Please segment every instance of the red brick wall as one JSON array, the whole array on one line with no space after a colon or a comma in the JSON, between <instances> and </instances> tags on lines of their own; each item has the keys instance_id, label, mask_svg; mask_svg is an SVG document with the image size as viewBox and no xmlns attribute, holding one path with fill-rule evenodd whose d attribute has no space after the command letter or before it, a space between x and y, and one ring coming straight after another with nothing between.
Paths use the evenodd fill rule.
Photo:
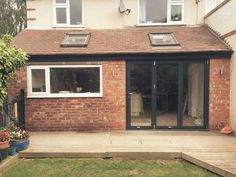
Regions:
<instances>
[{"instance_id":1,"label":"red brick wall","mask_svg":"<svg viewBox=\"0 0 236 177\"><path fill-rule=\"evenodd\" d=\"M110 61L102 63L103 71L103 97L99 98L42 98L38 99L34 98L26 98L26 127L30 130L61 130L65 131L70 130L98 130L121 129L125 129L125 116L126 112L125 95L126 88L125 87L125 61ZM9 88L9 95L18 94L19 89L23 88L26 90L27 85L26 76L26 69L21 69L15 76L12 83Z\"/></svg>"},{"instance_id":2,"label":"red brick wall","mask_svg":"<svg viewBox=\"0 0 236 177\"><path fill-rule=\"evenodd\" d=\"M103 98L42 98L38 99L28 98L26 100L26 127L31 130L94 130L125 129L125 124L126 118L125 114L126 110L125 99L125 61L109 61L103 63ZM228 121L229 117L229 107L230 99L229 101L230 77L230 60L220 59L212 59L210 62L210 73L209 80L210 78L209 95L209 125L211 130L216 128L218 121ZM17 94L22 87L27 91L26 69L22 69L17 72L9 88L9 95ZM224 67L224 71L223 75L220 75L220 70L223 65ZM114 70L114 78L112 75L112 70Z\"/></svg>"},{"instance_id":3,"label":"red brick wall","mask_svg":"<svg viewBox=\"0 0 236 177\"><path fill-rule=\"evenodd\" d=\"M211 130L217 128L217 125L219 121L228 122L229 120L229 112L230 96L229 98L230 92L230 60L222 59L213 59L211 60L210 61L210 74L209 81L210 79L209 98L209 127ZM224 70L223 68L223 73L221 76L220 71L223 66Z\"/></svg>"}]
</instances>

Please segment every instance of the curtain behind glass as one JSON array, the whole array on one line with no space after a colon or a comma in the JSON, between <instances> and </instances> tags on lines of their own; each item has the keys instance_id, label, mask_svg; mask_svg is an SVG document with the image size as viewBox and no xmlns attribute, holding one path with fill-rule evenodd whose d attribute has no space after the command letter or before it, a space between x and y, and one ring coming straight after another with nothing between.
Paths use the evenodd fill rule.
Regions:
<instances>
[{"instance_id":1,"label":"curtain behind glass","mask_svg":"<svg viewBox=\"0 0 236 177\"><path fill-rule=\"evenodd\" d=\"M146 23L146 0L139 0L139 4L140 2L139 7L139 22L142 23Z\"/></svg>"}]
</instances>

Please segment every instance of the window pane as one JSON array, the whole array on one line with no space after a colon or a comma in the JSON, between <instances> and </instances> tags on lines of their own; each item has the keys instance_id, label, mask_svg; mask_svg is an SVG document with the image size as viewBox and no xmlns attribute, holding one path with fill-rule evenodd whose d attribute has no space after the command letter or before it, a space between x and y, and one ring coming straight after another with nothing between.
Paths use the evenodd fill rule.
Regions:
<instances>
[{"instance_id":1,"label":"window pane","mask_svg":"<svg viewBox=\"0 0 236 177\"><path fill-rule=\"evenodd\" d=\"M170 46L179 45L179 44L176 39L175 40L174 34L170 33L149 33L149 35L150 41L153 46Z\"/></svg>"},{"instance_id":2,"label":"window pane","mask_svg":"<svg viewBox=\"0 0 236 177\"><path fill-rule=\"evenodd\" d=\"M90 33L79 33L73 32L75 33L70 32L72 33L67 33L64 39L61 44L62 47L86 47L88 44L90 37Z\"/></svg>"},{"instance_id":3,"label":"window pane","mask_svg":"<svg viewBox=\"0 0 236 177\"><path fill-rule=\"evenodd\" d=\"M157 64L157 68L156 79L157 77L156 84L157 82L156 89L156 98L157 104L156 102L157 122L157 126L167 126L170 128L173 126L177 126L177 119L178 99L178 65L176 64L159 64L158 66Z\"/></svg>"},{"instance_id":4,"label":"window pane","mask_svg":"<svg viewBox=\"0 0 236 177\"><path fill-rule=\"evenodd\" d=\"M81 25L82 23L82 0L70 0L70 24L73 25Z\"/></svg>"},{"instance_id":5,"label":"window pane","mask_svg":"<svg viewBox=\"0 0 236 177\"><path fill-rule=\"evenodd\" d=\"M67 93L65 94L72 93L99 93L100 91L100 75L99 68L52 68L50 69L51 87L51 93Z\"/></svg>"},{"instance_id":6,"label":"window pane","mask_svg":"<svg viewBox=\"0 0 236 177\"><path fill-rule=\"evenodd\" d=\"M56 8L56 23L59 24L65 24L67 20L66 19L66 8Z\"/></svg>"},{"instance_id":7,"label":"window pane","mask_svg":"<svg viewBox=\"0 0 236 177\"><path fill-rule=\"evenodd\" d=\"M56 0L56 3L66 3L66 0Z\"/></svg>"},{"instance_id":8,"label":"window pane","mask_svg":"<svg viewBox=\"0 0 236 177\"><path fill-rule=\"evenodd\" d=\"M183 123L184 126L203 126L204 124L204 73L204 64L185 64L184 67L184 78L183 99L183 112L184 116Z\"/></svg>"},{"instance_id":9,"label":"window pane","mask_svg":"<svg viewBox=\"0 0 236 177\"><path fill-rule=\"evenodd\" d=\"M140 0L140 6L139 4L140 10L139 14L140 16L140 23L166 23L167 21L167 0Z\"/></svg>"},{"instance_id":10,"label":"window pane","mask_svg":"<svg viewBox=\"0 0 236 177\"><path fill-rule=\"evenodd\" d=\"M182 21L182 5L171 5L171 21Z\"/></svg>"},{"instance_id":11,"label":"window pane","mask_svg":"<svg viewBox=\"0 0 236 177\"><path fill-rule=\"evenodd\" d=\"M152 102L152 66L153 65L149 64L144 63L146 64L132 64L131 66L130 79L130 98L131 118L131 126L137 126L135 127L146 126L151 126L151 122Z\"/></svg>"},{"instance_id":12,"label":"window pane","mask_svg":"<svg viewBox=\"0 0 236 177\"><path fill-rule=\"evenodd\" d=\"M44 92L46 91L45 82L45 70L43 69L33 69L31 70L32 82L32 92Z\"/></svg>"}]
</instances>

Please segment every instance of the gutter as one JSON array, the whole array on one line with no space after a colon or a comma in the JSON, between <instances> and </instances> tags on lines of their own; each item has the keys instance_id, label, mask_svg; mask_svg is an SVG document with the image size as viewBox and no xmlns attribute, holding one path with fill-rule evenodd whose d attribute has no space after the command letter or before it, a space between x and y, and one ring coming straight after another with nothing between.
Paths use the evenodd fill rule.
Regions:
<instances>
[{"instance_id":1,"label":"gutter","mask_svg":"<svg viewBox=\"0 0 236 177\"><path fill-rule=\"evenodd\" d=\"M29 62L51 62L60 61L64 62L71 61L99 61L120 60L128 60L126 61L143 60L147 61L150 60L190 60L192 59L197 60L201 60L214 58L215 59L230 59L233 52L232 50L225 50L223 51L203 51L195 52L163 53L119 53L113 54L109 53L103 54L78 54L80 53L74 54L56 54L40 55L42 54L36 55L29 55Z\"/></svg>"}]
</instances>

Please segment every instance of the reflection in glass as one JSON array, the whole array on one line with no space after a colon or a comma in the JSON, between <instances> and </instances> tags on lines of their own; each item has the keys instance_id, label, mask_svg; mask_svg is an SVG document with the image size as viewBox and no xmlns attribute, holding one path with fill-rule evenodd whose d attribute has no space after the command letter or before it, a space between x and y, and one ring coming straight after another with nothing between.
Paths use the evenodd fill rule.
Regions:
<instances>
[{"instance_id":1,"label":"reflection in glass","mask_svg":"<svg viewBox=\"0 0 236 177\"><path fill-rule=\"evenodd\" d=\"M166 23L167 21L167 0L139 0L139 17L140 23Z\"/></svg>"},{"instance_id":2,"label":"reflection in glass","mask_svg":"<svg viewBox=\"0 0 236 177\"><path fill-rule=\"evenodd\" d=\"M81 25L82 23L82 0L70 0L70 24L73 25Z\"/></svg>"},{"instance_id":3,"label":"reflection in glass","mask_svg":"<svg viewBox=\"0 0 236 177\"><path fill-rule=\"evenodd\" d=\"M171 5L171 21L182 21L182 5Z\"/></svg>"},{"instance_id":4,"label":"reflection in glass","mask_svg":"<svg viewBox=\"0 0 236 177\"><path fill-rule=\"evenodd\" d=\"M66 0L56 0L56 3L66 3Z\"/></svg>"},{"instance_id":5,"label":"reflection in glass","mask_svg":"<svg viewBox=\"0 0 236 177\"><path fill-rule=\"evenodd\" d=\"M170 127L173 126L177 126L177 111L178 85L178 65L174 64L161 64L157 66L157 84L156 88L157 96L157 126L166 126Z\"/></svg>"},{"instance_id":6,"label":"reflection in glass","mask_svg":"<svg viewBox=\"0 0 236 177\"><path fill-rule=\"evenodd\" d=\"M32 69L31 72L32 82L31 80L32 84L32 92L44 92L46 91L45 80L45 70L43 69Z\"/></svg>"},{"instance_id":7,"label":"reflection in glass","mask_svg":"<svg viewBox=\"0 0 236 177\"><path fill-rule=\"evenodd\" d=\"M203 126L204 124L204 73L204 64L185 64L184 67L184 77L183 98L183 116L184 114L183 125L186 126Z\"/></svg>"},{"instance_id":8,"label":"reflection in glass","mask_svg":"<svg viewBox=\"0 0 236 177\"><path fill-rule=\"evenodd\" d=\"M152 86L151 88L152 82L152 65L150 64L132 64L131 69L130 79L131 79L130 97L131 117L131 126L135 126L139 127L142 126L151 126L151 118L152 98Z\"/></svg>"},{"instance_id":9,"label":"reflection in glass","mask_svg":"<svg viewBox=\"0 0 236 177\"><path fill-rule=\"evenodd\" d=\"M51 93L99 93L100 91L100 72L99 68L95 67L91 67L93 68L52 68L50 69L51 87Z\"/></svg>"},{"instance_id":10,"label":"reflection in glass","mask_svg":"<svg viewBox=\"0 0 236 177\"><path fill-rule=\"evenodd\" d=\"M56 23L59 24L63 24L67 23L66 16L66 8L56 8Z\"/></svg>"}]
</instances>

